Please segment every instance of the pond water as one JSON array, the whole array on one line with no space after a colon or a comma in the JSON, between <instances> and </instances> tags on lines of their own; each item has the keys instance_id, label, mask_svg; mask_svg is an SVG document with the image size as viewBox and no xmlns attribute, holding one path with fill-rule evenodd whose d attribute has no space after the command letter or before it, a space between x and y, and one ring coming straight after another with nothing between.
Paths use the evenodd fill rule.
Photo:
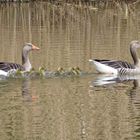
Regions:
<instances>
[{"instance_id":1,"label":"pond water","mask_svg":"<svg viewBox=\"0 0 140 140\"><path fill-rule=\"evenodd\" d=\"M39 52L30 54L30 59L33 66L36 69L41 66L45 66L49 71L54 71L61 67L67 70L72 67L79 67L82 71L88 74L79 76L43 78L44 77L21 79L23 78L13 78L5 79L0 81L0 140L14 139L33 140L107 140L128 140L139 139L140 135L140 98L139 77L132 78L136 80L129 81L132 77L126 78L124 82L120 76L118 81L114 80L117 77L108 77L97 74L93 66L89 64L88 59L92 58L109 59L115 59L126 60L132 62L132 59L129 53L129 43L133 40L138 40L140 37L140 21L139 17L140 13L139 6L128 7L128 9L113 7L102 7L101 9L91 7L90 9L81 6L63 5L56 6L49 3L26 3L20 4L16 3L4 4L0 4L0 47L1 51L0 60L21 63L21 50L25 42L31 42L41 48ZM99 82L104 82L103 78L111 78L111 80L105 80L106 84Z\"/></svg>"}]
</instances>

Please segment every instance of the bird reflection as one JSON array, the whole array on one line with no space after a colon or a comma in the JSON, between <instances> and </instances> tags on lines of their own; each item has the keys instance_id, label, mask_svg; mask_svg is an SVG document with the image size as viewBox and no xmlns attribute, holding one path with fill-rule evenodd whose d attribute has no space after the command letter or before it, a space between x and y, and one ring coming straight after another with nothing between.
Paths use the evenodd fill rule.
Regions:
<instances>
[{"instance_id":1,"label":"bird reflection","mask_svg":"<svg viewBox=\"0 0 140 140\"><path fill-rule=\"evenodd\" d=\"M99 75L95 80L91 82L92 86L99 86L113 84L117 83L121 83L131 81L133 81L134 87L134 88L139 87L140 87L140 75L112 75L102 74L104 75Z\"/></svg>"},{"instance_id":2,"label":"bird reflection","mask_svg":"<svg viewBox=\"0 0 140 140\"><path fill-rule=\"evenodd\" d=\"M128 103L129 104L125 104L124 108L121 106L125 111L126 115L128 113L124 118L126 118L125 122L129 123L129 130L134 133L130 136L135 139L139 139L140 131L140 75L123 75L118 76L104 75L98 75L98 76L95 80L91 82L91 87L96 87L96 88L91 88L95 91L98 87L98 90L102 90L104 94L105 90L106 90L110 89L110 85L114 90L110 91L110 93L115 91L115 93L123 93L127 96L122 96L125 97L122 101L125 100L124 103ZM120 86L120 82L121 83L128 85L129 86ZM120 95L118 99L117 97L119 96L113 96L116 97L116 100L120 100L121 96ZM99 88L103 86L108 87L109 85L109 88ZM120 123L121 124L121 120L118 120ZM120 105L116 104L114 105L118 106ZM133 129L131 131L131 128L135 128ZM115 110L115 107L112 109ZM131 82L132 84L132 85L130 84ZM112 100L111 102L113 102ZM116 101L115 103L117 103ZM113 105L112 103L111 105ZM119 110L118 111L119 113Z\"/></svg>"},{"instance_id":3,"label":"bird reflection","mask_svg":"<svg viewBox=\"0 0 140 140\"><path fill-rule=\"evenodd\" d=\"M24 78L22 85L22 94L24 101L27 101L32 102L30 101L35 101L39 98L35 95L32 95L31 86L31 79L27 79L29 78L25 79Z\"/></svg>"},{"instance_id":4,"label":"bird reflection","mask_svg":"<svg viewBox=\"0 0 140 140\"><path fill-rule=\"evenodd\" d=\"M24 79L22 85L22 95L26 102L27 101L31 101L31 96L29 91L30 85L30 80L28 79Z\"/></svg>"}]
</instances>

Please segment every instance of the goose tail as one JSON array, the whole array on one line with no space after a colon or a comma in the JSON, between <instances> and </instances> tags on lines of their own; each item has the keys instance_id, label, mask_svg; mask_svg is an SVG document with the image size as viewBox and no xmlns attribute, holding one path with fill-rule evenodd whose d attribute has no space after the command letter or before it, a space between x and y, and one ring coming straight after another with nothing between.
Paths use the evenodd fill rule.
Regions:
<instances>
[{"instance_id":1,"label":"goose tail","mask_svg":"<svg viewBox=\"0 0 140 140\"><path fill-rule=\"evenodd\" d=\"M96 70L100 73L104 73L113 74L117 75L118 74L118 70L114 68L101 63L95 60L89 59L89 63L90 62L95 66Z\"/></svg>"},{"instance_id":2,"label":"goose tail","mask_svg":"<svg viewBox=\"0 0 140 140\"><path fill-rule=\"evenodd\" d=\"M91 59L89 59L89 62L93 62L93 60Z\"/></svg>"}]
</instances>

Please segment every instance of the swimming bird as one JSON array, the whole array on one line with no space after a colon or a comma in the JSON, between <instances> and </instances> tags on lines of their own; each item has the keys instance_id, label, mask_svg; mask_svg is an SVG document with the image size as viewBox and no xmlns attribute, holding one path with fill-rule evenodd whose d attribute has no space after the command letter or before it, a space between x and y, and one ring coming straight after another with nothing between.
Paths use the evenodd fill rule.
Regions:
<instances>
[{"instance_id":1,"label":"swimming bird","mask_svg":"<svg viewBox=\"0 0 140 140\"><path fill-rule=\"evenodd\" d=\"M134 63L132 64L128 62L119 60L105 60L93 59L89 59L89 62L93 63L95 66L96 70L100 73L113 74L117 75L134 74L140 74L140 59L138 57L137 52L137 48L140 48L140 42L136 40L132 41L131 40L130 47L130 53L133 59Z\"/></svg>"},{"instance_id":2,"label":"swimming bird","mask_svg":"<svg viewBox=\"0 0 140 140\"><path fill-rule=\"evenodd\" d=\"M37 50L41 49L39 48L34 45L30 43L26 43L23 48L22 51L22 65L10 62L0 62L0 75L2 75L7 76L9 71L15 70L16 72L16 70L25 71L30 71L32 68L32 66L29 59L28 55L31 50Z\"/></svg>"}]
</instances>

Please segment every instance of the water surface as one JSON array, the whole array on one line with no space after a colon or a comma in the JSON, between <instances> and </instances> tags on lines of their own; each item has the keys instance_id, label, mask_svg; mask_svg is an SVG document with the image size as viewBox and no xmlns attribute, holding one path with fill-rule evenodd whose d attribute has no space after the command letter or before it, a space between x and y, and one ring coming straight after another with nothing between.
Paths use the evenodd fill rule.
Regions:
<instances>
[{"instance_id":1,"label":"water surface","mask_svg":"<svg viewBox=\"0 0 140 140\"><path fill-rule=\"evenodd\" d=\"M0 135L2 140L13 139L46 140L66 140L64 139L77 140L85 139L92 140L115 140L126 139L128 140L139 139L140 133L140 117L140 91L139 84L136 85L134 81L128 81L117 83L98 86L92 84L99 76L95 71L95 69L88 63L88 59L92 58L117 59L126 60L132 62L129 52L129 44L131 40L136 40L140 38L139 11L139 6L133 8L122 10L116 7L111 7L98 9L97 7L89 9L78 6L73 7L72 5L58 6L47 3L26 3L22 4L14 3L9 4L4 4L0 5L0 31L1 35L0 40L0 47L1 51L0 60L21 63L21 51L22 47L25 42L31 42L41 48L40 52L30 54L31 63L36 70L41 66L45 66L48 70L53 71L60 67L62 67L67 70L71 67L79 66L82 71L87 72L87 75L79 76L44 78L35 78L31 79L13 78L2 80L0 82Z\"/></svg>"}]
</instances>

